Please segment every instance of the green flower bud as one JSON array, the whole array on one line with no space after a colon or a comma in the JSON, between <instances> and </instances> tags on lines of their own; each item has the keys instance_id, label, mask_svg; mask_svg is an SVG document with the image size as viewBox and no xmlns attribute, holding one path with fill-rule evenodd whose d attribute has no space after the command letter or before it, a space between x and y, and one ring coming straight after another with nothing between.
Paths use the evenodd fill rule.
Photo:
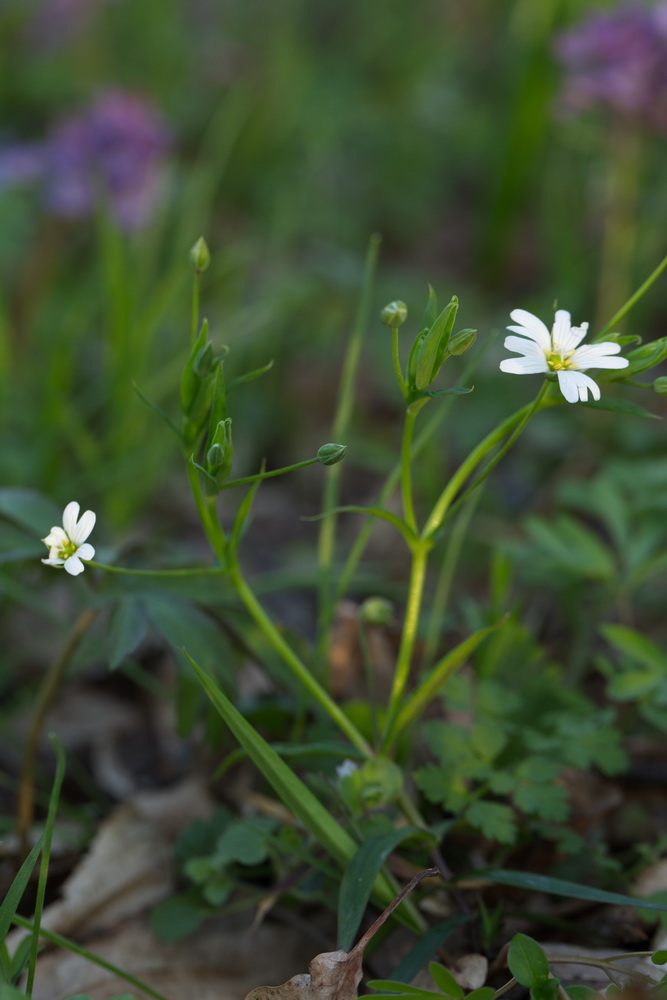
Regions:
<instances>
[{"instance_id":1,"label":"green flower bud","mask_svg":"<svg viewBox=\"0 0 667 1000\"><path fill-rule=\"evenodd\" d=\"M667 395L667 376L662 376L655 379L653 383L653 390L659 395L663 396Z\"/></svg>"},{"instance_id":2,"label":"green flower bud","mask_svg":"<svg viewBox=\"0 0 667 1000\"><path fill-rule=\"evenodd\" d=\"M347 447L348 446L334 443L328 443L323 445L318 449L317 456L317 460L321 463L328 466L335 465L343 459L346 453Z\"/></svg>"},{"instance_id":3,"label":"green flower bud","mask_svg":"<svg viewBox=\"0 0 667 1000\"><path fill-rule=\"evenodd\" d=\"M198 378L203 378L211 374L213 370L215 361L212 342L208 341L195 356L192 367L194 373Z\"/></svg>"},{"instance_id":4,"label":"green flower bud","mask_svg":"<svg viewBox=\"0 0 667 1000\"><path fill-rule=\"evenodd\" d=\"M448 354L455 356L459 356L465 353L474 343L477 337L477 330L467 329L460 332L451 338L448 347Z\"/></svg>"},{"instance_id":5,"label":"green flower bud","mask_svg":"<svg viewBox=\"0 0 667 1000\"><path fill-rule=\"evenodd\" d=\"M208 451L206 457L207 468L212 474L225 461L226 449L219 443L214 443Z\"/></svg>"},{"instance_id":6,"label":"green flower bud","mask_svg":"<svg viewBox=\"0 0 667 1000\"><path fill-rule=\"evenodd\" d=\"M194 268L197 273L202 273L207 270L210 264L210 253L206 242L204 238L200 237L192 247L189 254L191 262Z\"/></svg>"},{"instance_id":7,"label":"green flower bud","mask_svg":"<svg viewBox=\"0 0 667 1000\"><path fill-rule=\"evenodd\" d=\"M381 320L384 324L393 328L397 328L403 324L407 318L408 312L406 304L399 299L390 303L383 308L380 314Z\"/></svg>"},{"instance_id":8,"label":"green flower bud","mask_svg":"<svg viewBox=\"0 0 667 1000\"><path fill-rule=\"evenodd\" d=\"M381 757L376 757L364 763L361 767L359 773L361 787L360 792L360 798L369 808L378 808L386 805L396 800L401 793L403 786L403 775L401 769L391 760Z\"/></svg>"},{"instance_id":9,"label":"green flower bud","mask_svg":"<svg viewBox=\"0 0 667 1000\"><path fill-rule=\"evenodd\" d=\"M391 602L384 598L377 596L366 598L359 610L359 615L362 622L369 625L376 626L387 626L393 621L393 608Z\"/></svg>"}]
</instances>

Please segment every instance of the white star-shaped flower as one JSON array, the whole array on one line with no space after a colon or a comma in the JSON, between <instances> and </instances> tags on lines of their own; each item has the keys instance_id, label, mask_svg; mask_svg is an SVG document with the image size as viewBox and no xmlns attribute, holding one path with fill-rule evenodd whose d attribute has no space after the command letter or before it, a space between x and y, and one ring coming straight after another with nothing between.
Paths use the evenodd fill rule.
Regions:
<instances>
[{"instance_id":1,"label":"white star-shaped flower","mask_svg":"<svg viewBox=\"0 0 667 1000\"><path fill-rule=\"evenodd\" d=\"M95 526L96 514L89 510L78 519L80 504L71 501L66 507L63 513L63 527L57 526L52 527L50 533L42 540L49 549L49 558L40 560L45 564L55 567L63 567L70 574L76 576L84 571L84 565L81 560L93 560L95 553L94 547L86 541Z\"/></svg>"},{"instance_id":2,"label":"white star-shaped flower","mask_svg":"<svg viewBox=\"0 0 667 1000\"><path fill-rule=\"evenodd\" d=\"M588 329L588 323L572 327L570 313L564 310L557 310L551 332L538 317L522 309L516 309L510 315L517 325L507 327L521 336L508 336L504 342L504 347L522 356L501 361L499 366L502 371L516 374L553 373L557 375L561 392L569 403L587 402L589 390L594 400L600 400L600 388L594 380L584 373L588 368L625 368L629 363L626 358L615 357L620 351L620 344L610 341L578 346L585 337Z\"/></svg>"}]
</instances>

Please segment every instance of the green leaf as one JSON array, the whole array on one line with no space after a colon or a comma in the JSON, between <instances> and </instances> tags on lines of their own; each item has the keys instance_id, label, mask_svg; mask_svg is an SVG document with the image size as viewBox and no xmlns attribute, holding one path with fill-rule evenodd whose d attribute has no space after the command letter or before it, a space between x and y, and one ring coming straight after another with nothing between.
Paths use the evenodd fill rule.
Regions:
<instances>
[{"instance_id":1,"label":"green leaf","mask_svg":"<svg viewBox=\"0 0 667 1000\"><path fill-rule=\"evenodd\" d=\"M651 957L651 961L653 964L660 965L667 963L667 950L657 950Z\"/></svg>"},{"instance_id":2,"label":"green leaf","mask_svg":"<svg viewBox=\"0 0 667 1000\"><path fill-rule=\"evenodd\" d=\"M667 678L667 656L660 648L639 632L626 626L614 624L605 624L600 627L603 636L618 650L644 666L656 676L662 678Z\"/></svg>"},{"instance_id":3,"label":"green leaf","mask_svg":"<svg viewBox=\"0 0 667 1000\"><path fill-rule=\"evenodd\" d=\"M161 407L154 403L143 393L134 381L132 384L137 395L144 404L161 419L161 420L175 435L182 443L183 437L181 432L168 415Z\"/></svg>"},{"instance_id":4,"label":"green leaf","mask_svg":"<svg viewBox=\"0 0 667 1000\"><path fill-rule=\"evenodd\" d=\"M413 402L418 399L427 398L433 398L456 394L466 394L472 392L475 386L469 387L454 387L436 390L426 390L421 392L416 396L414 397Z\"/></svg>"},{"instance_id":5,"label":"green leaf","mask_svg":"<svg viewBox=\"0 0 667 1000\"><path fill-rule=\"evenodd\" d=\"M237 509L229 537L229 546L231 553L235 556L238 550L239 545L245 531L247 523L252 511L253 502L258 489L261 484L262 480L258 479L249 489L242 500ZM265 466L263 461L260 471L262 474L265 470Z\"/></svg>"},{"instance_id":6,"label":"green leaf","mask_svg":"<svg viewBox=\"0 0 667 1000\"><path fill-rule=\"evenodd\" d=\"M496 995L496 991L490 987L481 987L472 991L466 995L466 1000L492 1000Z\"/></svg>"},{"instance_id":7,"label":"green leaf","mask_svg":"<svg viewBox=\"0 0 667 1000\"><path fill-rule=\"evenodd\" d=\"M520 933L513 936L510 943L507 958L508 966L512 974L521 985L530 988L545 981L549 978L549 965L545 953L539 944L526 935Z\"/></svg>"},{"instance_id":8,"label":"green leaf","mask_svg":"<svg viewBox=\"0 0 667 1000\"><path fill-rule=\"evenodd\" d=\"M628 367L615 371L613 375L607 375L607 381L613 381L621 380L634 376L667 360L667 336L642 345L626 355L629 362Z\"/></svg>"},{"instance_id":9,"label":"green leaf","mask_svg":"<svg viewBox=\"0 0 667 1000\"><path fill-rule=\"evenodd\" d=\"M338 900L338 922L337 947L345 952L351 949L377 877L385 861L398 844L420 830L416 827L401 827L386 834L371 837L364 841L347 866L340 885Z\"/></svg>"},{"instance_id":10,"label":"green leaf","mask_svg":"<svg viewBox=\"0 0 667 1000\"><path fill-rule=\"evenodd\" d=\"M204 689L214 706L233 734L272 787L282 803L295 814L304 826L324 849L343 867L350 863L357 851L357 844L305 784L301 781L245 719L209 676L185 650L185 655L199 678ZM394 899L393 889L385 877L381 874L375 881L374 896L384 907Z\"/></svg>"},{"instance_id":11,"label":"green leaf","mask_svg":"<svg viewBox=\"0 0 667 1000\"><path fill-rule=\"evenodd\" d=\"M598 992L591 988L583 985L574 985L565 987L565 991L572 1000L596 1000L594 999L601 1000L601 996Z\"/></svg>"},{"instance_id":12,"label":"green leaf","mask_svg":"<svg viewBox=\"0 0 667 1000\"><path fill-rule=\"evenodd\" d=\"M438 991L431 991L393 980L372 980L367 985L372 988L393 995L391 996L422 998L422 1000L435 1000L442 997Z\"/></svg>"},{"instance_id":13,"label":"green leaf","mask_svg":"<svg viewBox=\"0 0 667 1000\"><path fill-rule=\"evenodd\" d=\"M537 518L529 518L526 523L527 532L554 561L558 567L581 577L611 580L616 576L616 567L613 556L596 534L568 515L562 515L548 522Z\"/></svg>"},{"instance_id":14,"label":"green leaf","mask_svg":"<svg viewBox=\"0 0 667 1000\"><path fill-rule=\"evenodd\" d=\"M548 893L559 896L596 902L614 904L667 912L667 906L653 901L598 889L570 881L528 872L505 869L490 869L475 872L475 877L482 877L498 884Z\"/></svg>"},{"instance_id":15,"label":"green leaf","mask_svg":"<svg viewBox=\"0 0 667 1000\"><path fill-rule=\"evenodd\" d=\"M39 538L47 534L51 527L62 523L62 509L51 500L35 490L18 487L5 487L0 490L0 515L5 517L24 528L31 534Z\"/></svg>"},{"instance_id":16,"label":"green leaf","mask_svg":"<svg viewBox=\"0 0 667 1000\"><path fill-rule=\"evenodd\" d=\"M461 1000L464 996L464 991L454 977L441 963L435 962L429 962L429 972L435 984L446 996Z\"/></svg>"},{"instance_id":17,"label":"green leaf","mask_svg":"<svg viewBox=\"0 0 667 1000\"><path fill-rule=\"evenodd\" d=\"M471 803L465 812L465 819L473 826L481 831L485 837L504 843L510 844L514 843L516 836L516 824L513 811L508 805L482 800Z\"/></svg>"},{"instance_id":18,"label":"green leaf","mask_svg":"<svg viewBox=\"0 0 667 1000\"><path fill-rule=\"evenodd\" d=\"M182 647L187 647L193 657L203 664L205 669L223 677L232 686L235 682L233 667L233 655L229 641L219 627L211 617L189 603L160 594L147 594L143 599L148 618L157 630L174 649L182 661Z\"/></svg>"},{"instance_id":19,"label":"green leaf","mask_svg":"<svg viewBox=\"0 0 667 1000\"><path fill-rule=\"evenodd\" d=\"M258 824L259 818L256 822L248 821L237 821L230 824L221 835L217 843L214 860L216 864L224 865L234 861L238 862L247 866L257 865L265 861L268 855L266 835L267 830L262 830Z\"/></svg>"},{"instance_id":20,"label":"green leaf","mask_svg":"<svg viewBox=\"0 0 667 1000\"><path fill-rule=\"evenodd\" d=\"M230 392L239 385L252 381L271 370L274 364L274 360L271 360L263 366L246 373L231 380L228 387L228 392Z\"/></svg>"},{"instance_id":21,"label":"green leaf","mask_svg":"<svg viewBox=\"0 0 667 1000\"><path fill-rule=\"evenodd\" d=\"M157 938L162 941L173 942L181 940L193 934L211 911L190 894L177 894L158 904L150 913L150 925Z\"/></svg>"},{"instance_id":22,"label":"green leaf","mask_svg":"<svg viewBox=\"0 0 667 1000\"><path fill-rule=\"evenodd\" d=\"M657 420L663 419L660 416L633 402L628 400L610 397L604 397L599 400L590 400L580 404L589 408L598 410L607 411ZM627 373L627 369L622 370Z\"/></svg>"},{"instance_id":23,"label":"green leaf","mask_svg":"<svg viewBox=\"0 0 667 1000\"><path fill-rule=\"evenodd\" d=\"M24 892L28 884L43 844L43 836L38 841L31 850L13 880L0 907L0 941L4 941L7 935L15 914Z\"/></svg>"},{"instance_id":24,"label":"green leaf","mask_svg":"<svg viewBox=\"0 0 667 1000\"><path fill-rule=\"evenodd\" d=\"M146 633L147 625L145 614L141 602L134 596L128 596L120 599L116 604L111 615L107 635L107 641L109 652L109 666L111 670L116 669L141 643Z\"/></svg>"},{"instance_id":25,"label":"green leaf","mask_svg":"<svg viewBox=\"0 0 667 1000\"><path fill-rule=\"evenodd\" d=\"M403 730L414 722L438 693L445 682L465 661L488 635L501 625L503 621L479 630L462 642L436 663L409 698L400 712L392 731L387 738L387 743L392 742Z\"/></svg>"},{"instance_id":26,"label":"green leaf","mask_svg":"<svg viewBox=\"0 0 667 1000\"><path fill-rule=\"evenodd\" d=\"M394 971L394 979L399 983L409 983L453 932L469 921L470 917L466 914L445 919L438 922L421 936ZM479 1000L487 1000L486 996Z\"/></svg>"}]
</instances>

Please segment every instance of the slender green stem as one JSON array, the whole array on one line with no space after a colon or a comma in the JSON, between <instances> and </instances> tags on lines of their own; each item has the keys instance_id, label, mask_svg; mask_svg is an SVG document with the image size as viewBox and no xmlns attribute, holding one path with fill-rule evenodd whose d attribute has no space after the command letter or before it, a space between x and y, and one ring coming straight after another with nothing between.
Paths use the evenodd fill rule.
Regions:
<instances>
[{"instance_id":1,"label":"slender green stem","mask_svg":"<svg viewBox=\"0 0 667 1000\"><path fill-rule=\"evenodd\" d=\"M186 460L187 471L193 497L203 528L214 552L219 561L224 565L226 557L226 542L223 531L216 513L214 505L207 503L202 493L198 472L191 462Z\"/></svg>"},{"instance_id":2,"label":"slender green stem","mask_svg":"<svg viewBox=\"0 0 667 1000\"><path fill-rule=\"evenodd\" d=\"M424 644L424 651L422 661L425 666L430 666L435 657L442 632L442 627L454 576L464 539L477 504L480 493L473 501L465 507L451 532L443 555L441 567L434 592Z\"/></svg>"},{"instance_id":3,"label":"slender green stem","mask_svg":"<svg viewBox=\"0 0 667 1000\"><path fill-rule=\"evenodd\" d=\"M634 306L643 296L660 276L667 268L667 256L665 256L654 270L644 282L616 313L612 317L602 329L596 339L601 339L606 334L623 318L627 315Z\"/></svg>"},{"instance_id":4,"label":"slender green stem","mask_svg":"<svg viewBox=\"0 0 667 1000\"><path fill-rule=\"evenodd\" d=\"M42 927L39 930L39 936L71 952L80 956L147 994L157 1000L167 1000L167 998L153 989L143 981L125 971L67 938L59 934ZM16 913L12 919L13 923L33 933L35 927L34 923Z\"/></svg>"},{"instance_id":5,"label":"slender green stem","mask_svg":"<svg viewBox=\"0 0 667 1000\"><path fill-rule=\"evenodd\" d=\"M375 518L369 514L347 557L339 576L334 599L339 600L348 588L375 526ZM420 432L416 435L412 451L413 459L417 457L424 449L434 433L443 421L457 396L449 396L436 407ZM378 495L377 506L382 506L400 481L401 471L401 463L399 459L388 475ZM472 374L484 352L482 349L475 359L466 366L461 378L464 383Z\"/></svg>"},{"instance_id":6,"label":"slender green stem","mask_svg":"<svg viewBox=\"0 0 667 1000\"><path fill-rule=\"evenodd\" d=\"M429 551L432 546L429 542L420 541L412 546L412 563L407 603L401 640L385 722L382 743L382 748L386 747L399 712L409 677L418 626Z\"/></svg>"},{"instance_id":7,"label":"slender green stem","mask_svg":"<svg viewBox=\"0 0 667 1000\"><path fill-rule=\"evenodd\" d=\"M422 538L431 538L439 529L456 495L466 481L486 455L514 428L513 432L503 446L458 501L457 507L483 482L495 466L507 452L523 430L542 402L549 383L545 380L535 400L514 413L488 434L461 464L454 474L436 502L422 533Z\"/></svg>"},{"instance_id":8,"label":"slender green stem","mask_svg":"<svg viewBox=\"0 0 667 1000\"><path fill-rule=\"evenodd\" d=\"M368 640L367 625L362 616L358 616L358 637L366 684L366 693L370 713L373 745L377 747L379 743L379 733L377 721L377 688L373 663Z\"/></svg>"},{"instance_id":9,"label":"slender green stem","mask_svg":"<svg viewBox=\"0 0 667 1000\"><path fill-rule=\"evenodd\" d=\"M406 522L413 532L417 533L417 526L413 499L411 469L414 428L418 410L417 405L407 407L401 447L401 490L404 518Z\"/></svg>"},{"instance_id":10,"label":"slender green stem","mask_svg":"<svg viewBox=\"0 0 667 1000\"><path fill-rule=\"evenodd\" d=\"M41 922L45 898L52 839L54 830L61 789L65 771L65 757L62 745L52 734L50 738L56 754L56 769L51 792L46 822L38 882L38 886L34 909L32 942L26 982L26 996L31 999L34 983L34 978L38 955Z\"/></svg>"},{"instance_id":11,"label":"slender green stem","mask_svg":"<svg viewBox=\"0 0 667 1000\"><path fill-rule=\"evenodd\" d=\"M275 651L279 654L294 676L360 752L366 757L372 756L372 750L364 738L351 721L329 695L285 640L267 614L244 579L239 565L235 561L230 568L230 579L249 613Z\"/></svg>"},{"instance_id":12,"label":"slender green stem","mask_svg":"<svg viewBox=\"0 0 667 1000\"><path fill-rule=\"evenodd\" d=\"M394 369L399 386L404 397L406 396L407 388L405 379L403 375L400 361L399 348L399 327L392 327L392 360Z\"/></svg>"},{"instance_id":13,"label":"slender green stem","mask_svg":"<svg viewBox=\"0 0 667 1000\"><path fill-rule=\"evenodd\" d=\"M261 473L233 480L228 481L222 484L221 489L228 489L236 486L243 485L282 475L317 463L321 460L315 457L292 465L268 472Z\"/></svg>"},{"instance_id":14,"label":"slender green stem","mask_svg":"<svg viewBox=\"0 0 667 1000\"><path fill-rule=\"evenodd\" d=\"M353 409L357 376L364 337L369 324L374 278L381 239L375 234L371 237L366 255L360 300L343 364L336 412L332 428L333 441L343 441L347 435ZM332 586L332 570L334 560L337 518L333 513L322 521L319 532L317 554L319 572L318 619L318 636L316 644L315 663L323 669L326 661L326 648L333 615ZM322 511L330 511L337 507L339 502L342 465L336 464L326 470L322 502Z\"/></svg>"},{"instance_id":15,"label":"slender green stem","mask_svg":"<svg viewBox=\"0 0 667 1000\"><path fill-rule=\"evenodd\" d=\"M126 568L90 560L83 560L86 565L109 573L153 578L172 578L202 576L217 576L225 574L227 571L225 567L218 566L214 567L193 567L155 570Z\"/></svg>"},{"instance_id":16,"label":"slender green stem","mask_svg":"<svg viewBox=\"0 0 667 1000\"><path fill-rule=\"evenodd\" d=\"M193 345L197 336L199 324L199 308L200 288L201 276L199 272L195 270L193 285L192 315L191 330L191 345Z\"/></svg>"}]
</instances>

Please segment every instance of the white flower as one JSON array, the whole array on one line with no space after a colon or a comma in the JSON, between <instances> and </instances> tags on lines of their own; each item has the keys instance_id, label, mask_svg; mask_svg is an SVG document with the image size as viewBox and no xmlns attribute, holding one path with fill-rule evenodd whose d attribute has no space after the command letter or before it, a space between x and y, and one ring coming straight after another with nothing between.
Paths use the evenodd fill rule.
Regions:
<instances>
[{"instance_id":1,"label":"white flower","mask_svg":"<svg viewBox=\"0 0 667 1000\"><path fill-rule=\"evenodd\" d=\"M87 511L77 520L81 506L76 502L71 502L66 507L63 514L63 527L54 526L46 537L42 540L49 548L49 558L40 560L45 564L56 567L63 566L68 573L76 576L84 571L84 566L81 560L93 560L96 551L86 540L94 528L96 516L92 511Z\"/></svg>"},{"instance_id":2,"label":"white flower","mask_svg":"<svg viewBox=\"0 0 667 1000\"><path fill-rule=\"evenodd\" d=\"M551 332L539 318L524 310L518 309L511 312L511 317L518 325L507 328L520 336L508 336L504 342L504 347L522 356L500 361L500 370L515 374L556 373L560 389L568 403L587 402L589 390L595 400L600 399L600 389L596 382L583 372L590 368L625 368L629 363L626 358L612 357L620 352L620 345L614 342L600 342L578 347L588 331L588 322L578 327L572 326L570 313L564 310L557 310Z\"/></svg>"},{"instance_id":3,"label":"white flower","mask_svg":"<svg viewBox=\"0 0 667 1000\"><path fill-rule=\"evenodd\" d=\"M358 765L350 759L345 759L341 764L336 767L336 773L339 779L345 778L350 776L358 770Z\"/></svg>"}]
</instances>

